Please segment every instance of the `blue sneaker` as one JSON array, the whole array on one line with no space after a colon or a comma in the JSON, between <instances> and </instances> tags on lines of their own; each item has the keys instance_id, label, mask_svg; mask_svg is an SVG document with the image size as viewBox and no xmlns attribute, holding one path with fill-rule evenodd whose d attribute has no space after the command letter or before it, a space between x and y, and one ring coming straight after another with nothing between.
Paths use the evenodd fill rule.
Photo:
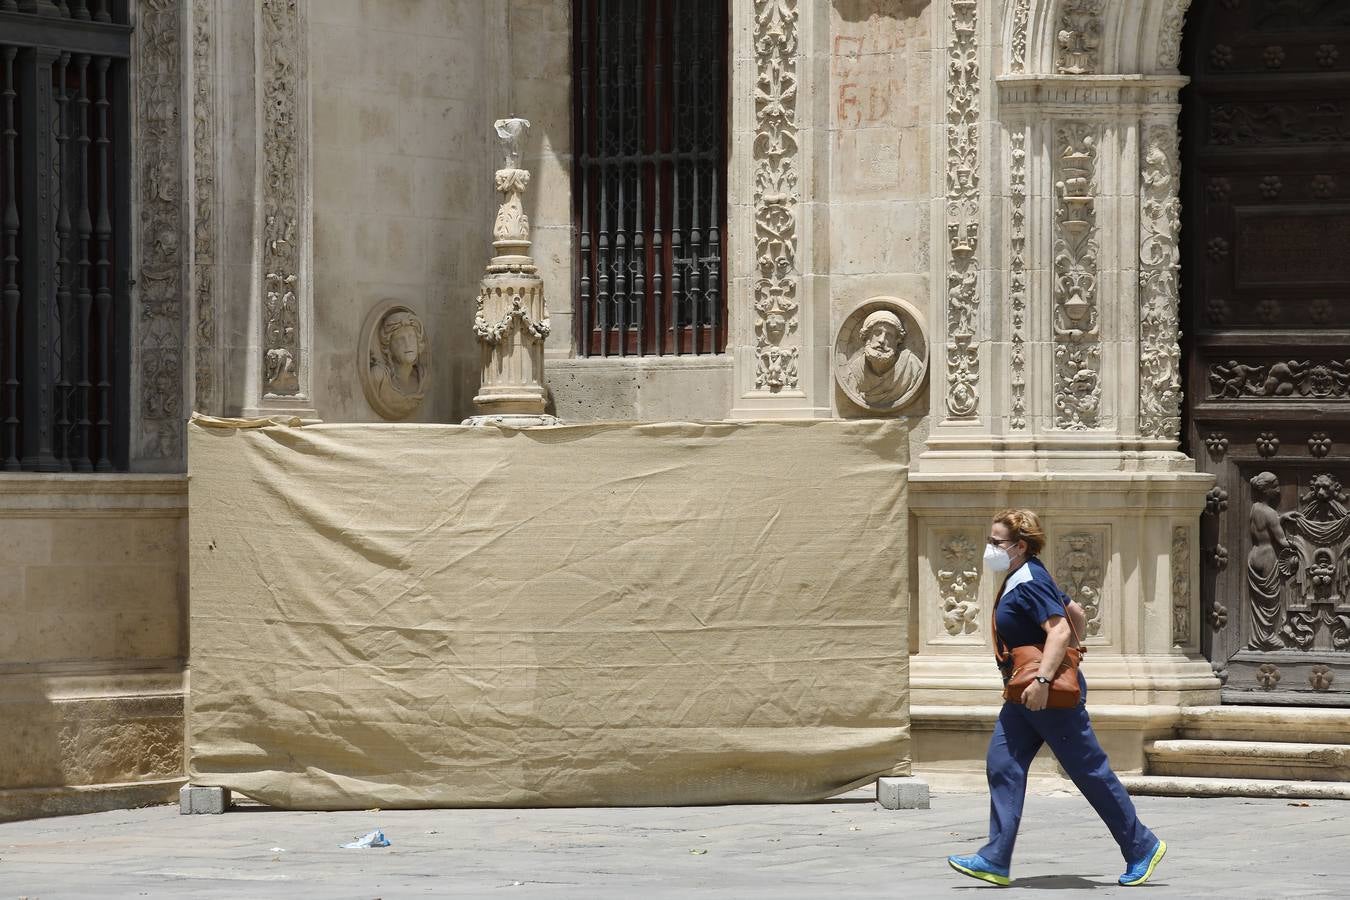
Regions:
<instances>
[{"instance_id":1,"label":"blue sneaker","mask_svg":"<svg viewBox=\"0 0 1350 900\"><path fill-rule=\"evenodd\" d=\"M996 866L977 853L969 856L949 856L947 861L954 870L974 878L999 886L1008 886L1011 882L1008 868Z\"/></svg>"},{"instance_id":2,"label":"blue sneaker","mask_svg":"<svg viewBox=\"0 0 1350 900\"><path fill-rule=\"evenodd\" d=\"M1159 840L1153 849L1141 860L1130 865L1126 872L1119 877L1118 883L1123 886L1136 886L1145 884L1152 875L1157 865L1162 859L1166 851L1166 843Z\"/></svg>"}]
</instances>

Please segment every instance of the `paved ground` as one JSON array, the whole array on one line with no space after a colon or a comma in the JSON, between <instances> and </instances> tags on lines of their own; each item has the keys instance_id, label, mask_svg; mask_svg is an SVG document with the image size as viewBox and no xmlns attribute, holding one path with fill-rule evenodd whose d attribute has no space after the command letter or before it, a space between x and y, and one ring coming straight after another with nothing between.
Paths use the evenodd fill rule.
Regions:
<instances>
[{"instance_id":1,"label":"paved ground","mask_svg":"<svg viewBox=\"0 0 1350 900\"><path fill-rule=\"evenodd\" d=\"M48 900L67 897L356 898L430 896L536 898L815 898L971 896L970 891L999 891L951 873L943 860L948 852L974 850L983 841L987 801L981 794L938 793L929 811L887 812L859 793L811 805L638 810L426 811L315 813L236 810L224 816L181 817L168 807L0 825L0 896ZM1150 887L1130 890L1114 885L1123 863L1091 809L1076 793L1031 796L1015 866L1013 894L1169 897L1345 897L1350 880L1350 802L1139 798L1140 814L1172 847ZM394 843L389 849L343 850L337 846L378 825Z\"/></svg>"}]
</instances>

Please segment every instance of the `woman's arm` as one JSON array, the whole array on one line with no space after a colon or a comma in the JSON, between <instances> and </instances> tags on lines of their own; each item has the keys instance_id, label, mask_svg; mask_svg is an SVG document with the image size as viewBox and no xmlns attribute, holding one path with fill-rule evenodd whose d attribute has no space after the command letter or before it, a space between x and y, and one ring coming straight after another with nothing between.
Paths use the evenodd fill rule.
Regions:
<instances>
[{"instance_id":1,"label":"woman's arm","mask_svg":"<svg viewBox=\"0 0 1350 900\"><path fill-rule=\"evenodd\" d=\"M1061 664L1072 637L1072 631L1068 621L1062 616L1053 616L1042 623L1046 636L1041 664L1037 676L1052 680ZM1023 692L1023 702L1027 709L1037 711L1044 709L1049 699L1049 685L1034 680Z\"/></svg>"}]
</instances>

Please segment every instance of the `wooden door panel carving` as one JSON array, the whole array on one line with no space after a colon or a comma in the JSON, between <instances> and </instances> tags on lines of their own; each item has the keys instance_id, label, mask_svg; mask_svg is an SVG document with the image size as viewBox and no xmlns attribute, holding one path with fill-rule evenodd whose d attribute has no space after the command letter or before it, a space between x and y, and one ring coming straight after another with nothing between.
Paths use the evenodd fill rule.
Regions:
<instances>
[{"instance_id":1,"label":"wooden door panel carving","mask_svg":"<svg viewBox=\"0 0 1350 900\"><path fill-rule=\"evenodd\" d=\"M1184 94L1183 320L1186 333L1186 438L1189 452L1218 479L1202 520L1202 646L1224 681L1224 702L1350 705L1350 4L1320 0L1197 0L1188 24L1184 59L1193 82Z\"/></svg>"}]
</instances>

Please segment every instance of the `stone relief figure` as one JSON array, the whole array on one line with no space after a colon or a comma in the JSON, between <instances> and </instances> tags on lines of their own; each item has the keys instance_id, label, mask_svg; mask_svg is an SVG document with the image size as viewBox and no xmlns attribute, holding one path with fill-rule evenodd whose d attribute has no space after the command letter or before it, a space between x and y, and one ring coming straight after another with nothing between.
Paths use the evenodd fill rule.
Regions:
<instances>
[{"instance_id":1,"label":"stone relief figure","mask_svg":"<svg viewBox=\"0 0 1350 900\"><path fill-rule=\"evenodd\" d=\"M897 410L914 398L927 372L926 341L919 328L917 314L901 305L902 301L879 299L867 303L845 321L836 345L836 379L843 392L856 404L871 412L889 412ZM906 327L905 319L909 319L915 334L911 338L911 329Z\"/></svg>"},{"instance_id":2,"label":"stone relief figure","mask_svg":"<svg viewBox=\"0 0 1350 900\"><path fill-rule=\"evenodd\" d=\"M1254 500L1249 519L1251 546L1248 556L1248 582L1252 600L1253 624L1249 648L1261 650L1281 650L1284 646L1278 635L1282 621L1281 592L1284 578L1291 574L1296 564L1292 555L1293 549L1285 534L1277 508L1280 495L1279 480L1273 473L1265 471L1250 479Z\"/></svg>"},{"instance_id":3,"label":"stone relief figure","mask_svg":"<svg viewBox=\"0 0 1350 900\"><path fill-rule=\"evenodd\" d=\"M427 341L424 326L416 313L406 306L387 300L372 310L362 334L365 363L361 371L361 379L368 403L383 419L396 420L408 418L420 407L425 398L430 381L427 365Z\"/></svg>"}]
</instances>

